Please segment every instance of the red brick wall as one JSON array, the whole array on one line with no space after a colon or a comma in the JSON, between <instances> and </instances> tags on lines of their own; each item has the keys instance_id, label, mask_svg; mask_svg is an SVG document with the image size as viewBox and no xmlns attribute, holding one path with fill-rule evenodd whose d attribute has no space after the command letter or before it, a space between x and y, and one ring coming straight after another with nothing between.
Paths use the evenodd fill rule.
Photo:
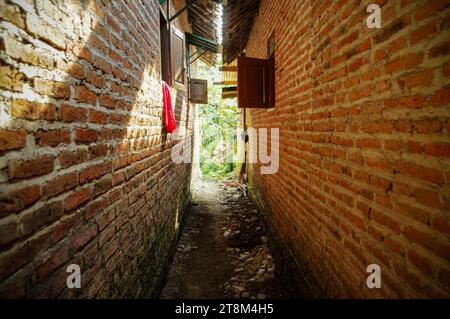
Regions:
<instances>
[{"instance_id":1,"label":"red brick wall","mask_svg":"<svg viewBox=\"0 0 450 319\"><path fill-rule=\"evenodd\" d=\"M280 127L280 166L277 175L260 175L259 165L251 166L250 179L253 193L269 224L301 272L302 290L309 290L312 295L335 297L450 297L450 137L450 2L442 0L403 1L274 1L263 0L246 51L246 56L267 58L267 39L275 31L276 87L276 108L272 110L248 110L251 127ZM382 29L366 28L366 6L372 2L382 5ZM373 263L381 265L382 288L370 290L366 286L366 267Z\"/></svg>"},{"instance_id":2,"label":"red brick wall","mask_svg":"<svg viewBox=\"0 0 450 319\"><path fill-rule=\"evenodd\" d=\"M6 297L118 297L153 296L157 294L178 230L175 225L189 204L190 164L174 165L170 155L173 142L162 127L162 99L160 79L159 42L159 6L157 1L25 1L2 1L0 8L0 28L2 35L0 46L0 258L0 295ZM185 87L180 86L173 90L176 95L175 110L178 126L192 131L193 109L188 107ZM82 269L82 289L66 289L66 266L75 263Z\"/></svg>"}]
</instances>

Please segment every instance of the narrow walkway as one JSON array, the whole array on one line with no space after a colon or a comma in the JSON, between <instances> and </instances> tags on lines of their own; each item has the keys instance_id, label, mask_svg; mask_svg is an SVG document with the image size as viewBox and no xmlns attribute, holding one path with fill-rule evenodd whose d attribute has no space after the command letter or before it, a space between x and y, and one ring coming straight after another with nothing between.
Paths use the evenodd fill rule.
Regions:
<instances>
[{"instance_id":1,"label":"narrow walkway","mask_svg":"<svg viewBox=\"0 0 450 319\"><path fill-rule=\"evenodd\" d=\"M256 210L251 202L244 194L244 188L236 182L231 180L219 182L204 179L196 182L193 188L193 205L185 227L176 251L166 286L162 293L161 298L282 298L283 291L274 276L274 266L271 255L267 247L263 228L258 219Z\"/></svg>"}]
</instances>

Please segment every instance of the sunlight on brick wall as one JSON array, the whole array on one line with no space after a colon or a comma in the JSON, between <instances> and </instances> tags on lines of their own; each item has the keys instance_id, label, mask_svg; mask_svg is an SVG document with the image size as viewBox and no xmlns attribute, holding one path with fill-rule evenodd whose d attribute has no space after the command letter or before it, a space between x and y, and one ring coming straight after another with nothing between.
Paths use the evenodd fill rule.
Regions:
<instances>
[{"instance_id":1,"label":"sunlight on brick wall","mask_svg":"<svg viewBox=\"0 0 450 319\"><path fill-rule=\"evenodd\" d=\"M1 0L0 31L2 35L0 47L0 233L0 295L7 297L132 297L157 295L178 230L174 228L176 215L185 211L189 203L190 164L174 165L169 153L174 142L162 127L162 103L159 54L159 6L157 1L55 1ZM186 88L178 87L172 91L177 122L186 131L192 131L193 109L187 108ZM80 265L82 272L82 289L66 289L66 266L74 263Z\"/></svg>"}]
</instances>

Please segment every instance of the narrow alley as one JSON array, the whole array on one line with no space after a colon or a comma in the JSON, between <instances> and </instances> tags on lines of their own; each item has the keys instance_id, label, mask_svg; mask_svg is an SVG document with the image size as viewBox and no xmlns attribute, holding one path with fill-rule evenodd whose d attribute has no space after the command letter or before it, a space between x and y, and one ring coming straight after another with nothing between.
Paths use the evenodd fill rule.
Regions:
<instances>
[{"instance_id":1,"label":"narrow alley","mask_svg":"<svg viewBox=\"0 0 450 319\"><path fill-rule=\"evenodd\" d=\"M258 218L256 209L246 194L245 186L231 177L222 182L204 178L197 179L193 186L193 205L176 250L166 286L162 293L161 298L180 299L193 299L214 298L218 299L231 298L272 299L289 297L275 277L275 266L270 252L267 246L267 240L263 227Z\"/></svg>"},{"instance_id":2,"label":"narrow alley","mask_svg":"<svg viewBox=\"0 0 450 319\"><path fill-rule=\"evenodd\" d=\"M0 299L166 299L159 304L173 305L185 298L227 299L231 303L266 305L288 299L449 299L450 291L450 0L0 0Z\"/></svg>"}]
</instances>

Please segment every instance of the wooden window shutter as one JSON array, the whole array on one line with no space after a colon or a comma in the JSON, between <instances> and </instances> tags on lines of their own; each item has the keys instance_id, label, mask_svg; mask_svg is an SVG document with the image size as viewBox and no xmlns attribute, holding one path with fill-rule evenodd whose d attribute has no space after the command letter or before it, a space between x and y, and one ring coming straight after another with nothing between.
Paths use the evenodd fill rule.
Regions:
<instances>
[{"instance_id":1,"label":"wooden window shutter","mask_svg":"<svg viewBox=\"0 0 450 319\"><path fill-rule=\"evenodd\" d=\"M191 78L193 79L190 79L190 101L194 103L201 104L208 104L208 91L207 80L195 79Z\"/></svg>"},{"instance_id":2,"label":"wooden window shutter","mask_svg":"<svg viewBox=\"0 0 450 319\"><path fill-rule=\"evenodd\" d=\"M238 107L243 108L267 108L274 107L275 95L275 78L274 63L273 59L267 60L245 57L238 57Z\"/></svg>"},{"instance_id":3,"label":"wooden window shutter","mask_svg":"<svg viewBox=\"0 0 450 319\"><path fill-rule=\"evenodd\" d=\"M160 33L161 63L161 79L170 85L172 85L171 77L170 58L170 34L168 24L166 19L164 15L160 12Z\"/></svg>"},{"instance_id":4,"label":"wooden window shutter","mask_svg":"<svg viewBox=\"0 0 450 319\"><path fill-rule=\"evenodd\" d=\"M171 54L172 70L173 80L185 84L185 51L184 36L178 32L174 30L171 35L171 46L172 56Z\"/></svg>"}]
</instances>

